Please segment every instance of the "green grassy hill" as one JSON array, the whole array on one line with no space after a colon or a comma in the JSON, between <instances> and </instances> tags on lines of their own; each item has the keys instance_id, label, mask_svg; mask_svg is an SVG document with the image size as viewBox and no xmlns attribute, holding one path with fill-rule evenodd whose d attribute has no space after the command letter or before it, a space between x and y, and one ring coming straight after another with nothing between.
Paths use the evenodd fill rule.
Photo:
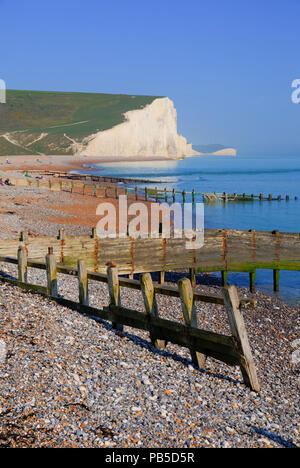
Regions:
<instances>
[{"instance_id":1,"label":"green grassy hill","mask_svg":"<svg viewBox=\"0 0 300 468\"><path fill-rule=\"evenodd\" d=\"M150 96L118 95L104 94L55 92L25 91L7 90L7 104L0 104L0 155L39 154L73 154L71 147L72 141L80 143L84 137L100 131L106 130L124 121L124 113L131 110L140 109L153 102L158 97Z\"/></svg>"}]
</instances>

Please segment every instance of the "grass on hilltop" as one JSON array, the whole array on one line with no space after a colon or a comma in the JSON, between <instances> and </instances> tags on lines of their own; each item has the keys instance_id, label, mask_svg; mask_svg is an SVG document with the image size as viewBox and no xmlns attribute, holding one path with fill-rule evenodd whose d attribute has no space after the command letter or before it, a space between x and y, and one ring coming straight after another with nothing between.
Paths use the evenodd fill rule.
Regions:
<instances>
[{"instance_id":1,"label":"grass on hilltop","mask_svg":"<svg viewBox=\"0 0 300 468\"><path fill-rule=\"evenodd\" d=\"M86 93L58 92L28 91L8 90L6 95L7 103L0 105L0 136L6 133L16 132L13 136L23 148L7 142L4 138L0 138L0 155L25 154L32 154L40 152L50 154L68 154L69 142L65 139L64 134L77 141L81 141L85 137L94 133L109 129L123 122L125 113L131 110L140 109L153 102L157 98L153 96L121 95ZM44 139L35 143L27 148L28 136L33 135L32 142L35 134L39 135L44 132L48 134Z\"/></svg>"}]
</instances>

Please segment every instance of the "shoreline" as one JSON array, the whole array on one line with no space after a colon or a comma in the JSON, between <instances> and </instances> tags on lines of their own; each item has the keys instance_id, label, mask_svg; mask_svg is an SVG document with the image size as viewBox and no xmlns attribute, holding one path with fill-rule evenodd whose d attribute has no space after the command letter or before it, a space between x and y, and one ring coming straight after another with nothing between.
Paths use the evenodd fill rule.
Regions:
<instances>
[{"instance_id":1,"label":"shoreline","mask_svg":"<svg viewBox=\"0 0 300 468\"><path fill-rule=\"evenodd\" d=\"M111 202L115 207L118 214L119 212L118 202L113 195L109 198L85 196L79 193L55 195L55 192L41 191L31 188L23 189L15 187L1 187L0 218L2 225L0 232L0 238L12 236L17 236L20 231L27 230L38 236L49 235L49 231L56 236L61 226L69 231L71 235L83 235L90 234L90 230L95 227L100 218L96 214L97 205L103 202ZM92 160L86 157L76 158L68 156L46 156L38 158L31 158L26 156L7 158L16 164L6 164L5 160L0 158L0 173L3 172L3 178L9 177L9 172L20 171L19 176L23 178L22 171L39 170L61 171L84 170L85 164L98 164L100 160ZM279 297L287 304L298 309L300 304L296 293L290 294L288 288L284 293L281 286ZM270 297L275 298L268 283L260 283L260 290L265 292ZM128 203L135 203L134 198ZM242 285L239 280L235 279L238 284ZM50 162L50 167L45 165ZM11 178L16 175L11 174Z\"/></svg>"},{"instance_id":2,"label":"shoreline","mask_svg":"<svg viewBox=\"0 0 300 468\"><path fill-rule=\"evenodd\" d=\"M91 166L103 163L120 163L133 162L156 161L179 161L179 158L150 157L132 158L111 157L103 158L94 158L86 156L62 155L56 155L58 156L50 155L51 156L43 155L39 156L35 155L22 155L18 156L0 156L0 171L7 172L17 171L44 170L71 171L80 170L84 170L86 166ZM6 163L8 159L9 164Z\"/></svg>"}]
</instances>

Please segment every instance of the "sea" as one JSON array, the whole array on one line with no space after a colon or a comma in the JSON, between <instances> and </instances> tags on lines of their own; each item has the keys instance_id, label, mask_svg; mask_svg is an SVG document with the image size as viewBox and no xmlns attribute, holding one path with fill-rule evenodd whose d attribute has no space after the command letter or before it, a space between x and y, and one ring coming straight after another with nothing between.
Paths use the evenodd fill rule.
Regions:
<instances>
[{"instance_id":1,"label":"sea","mask_svg":"<svg viewBox=\"0 0 300 468\"><path fill-rule=\"evenodd\" d=\"M281 194L282 201L246 202L237 202L205 204L205 227L221 229L226 228L247 230L251 229L269 231L278 230L284 232L300 232L300 156L246 156L238 155L237 157L221 156L199 156L187 158L180 160L149 161L139 162L131 161L102 163L86 168L85 173L150 180L154 182L153 187L170 190L187 191L191 192L193 188L196 193L242 193L258 195L262 193L266 196L272 194L274 198ZM275 294L288 303L300 308L300 272L281 271L279 293L273 293L273 275L271 270L257 270L256 289L270 295ZM249 287L248 273L229 273L228 282L240 286ZM286 194L290 196L289 202L285 200ZM186 201L191 201L188 195Z\"/></svg>"}]
</instances>

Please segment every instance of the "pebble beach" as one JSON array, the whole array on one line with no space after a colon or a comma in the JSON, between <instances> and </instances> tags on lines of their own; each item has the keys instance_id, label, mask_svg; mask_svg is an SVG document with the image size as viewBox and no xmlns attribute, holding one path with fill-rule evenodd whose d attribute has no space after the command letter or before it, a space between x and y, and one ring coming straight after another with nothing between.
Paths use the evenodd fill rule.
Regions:
<instances>
[{"instance_id":1,"label":"pebble beach","mask_svg":"<svg viewBox=\"0 0 300 468\"><path fill-rule=\"evenodd\" d=\"M119 448L278 447L295 447L300 445L299 422L299 371L292 363L292 343L299 335L299 312L256 292L257 307L245 309L244 315L262 391L258 393L251 392L242 382L239 368L227 366L208 358L205 370L196 369L190 360L189 351L171 344L163 352L153 348L146 333L126 327L122 333L113 330L110 324L85 316L61 306L50 300L2 283L0 303L0 354L0 447L100 447ZM228 320L222 306L201 303L197 305L198 327L229 334ZM179 321L183 320L179 299L158 296L160 316ZM90 281L90 304L98 308L108 304L108 286ZM62 296L78 301L77 280L59 275L59 291ZM122 288L122 305L143 311L141 292ZM46 284L43 274L34 270L29 274L36 284ZM15 277L14 267L1 264L1 273ZM199 285L198 289L214 293L220 288ZM240 296L246 295L247 291L240 290Z\"/></svg>"},{"instance_id":2,"label":"pebble beach","mask_svg":"<svg viewBox=\"0 0 300 468\"><path fill-rule=\"evenodd\" d=\"M249 447L291 448L300 446L299 419L299 367L293 361L294 343L300 336L299 311L274 298L257 292L251 296L247 289L239 288L240 297L254 297L258 306L243 309L244 317L261 387L261 393L254 393L243 384L239 368L231 367L209 358L204 370L193 367L188 350L171 344L164 350L157 350L152 346L147 333L126 327L122 333L112 329L111 324L79 313L62 306L47 298L27 292L1 281L0 292L0 447L11 448L21 447L152 448L194 448L207 447L226 448ZM10 237L22 229L31 231L33 235L57 234L60 225L59 216L64 216L70 203L69 194L59 194L19 187L0 187L1 205L1 238ZM198 327L224 334L230 334L228 320L223 306L197 302ZM159 313L162 317L183 323L180 301L176 297L158 296ZM90 305L99 308L108 305L108 285L89 281ZM59 275L59 295L78 302L78 286L76 278ZM144 311L141 292L121 287L122 306ZM216 278L201 274L197 290L220 295L220 286ZM46 285L45 271L29 269L29 281L35 284ZM90 232L90 225L77 224L74 220L65 224L71 234ZM15 266L2 263L0 268L2 280L6 276L15 278L18 273ZM59 197L60 209L54 207Z\"/></svg>"}]
</instances>

